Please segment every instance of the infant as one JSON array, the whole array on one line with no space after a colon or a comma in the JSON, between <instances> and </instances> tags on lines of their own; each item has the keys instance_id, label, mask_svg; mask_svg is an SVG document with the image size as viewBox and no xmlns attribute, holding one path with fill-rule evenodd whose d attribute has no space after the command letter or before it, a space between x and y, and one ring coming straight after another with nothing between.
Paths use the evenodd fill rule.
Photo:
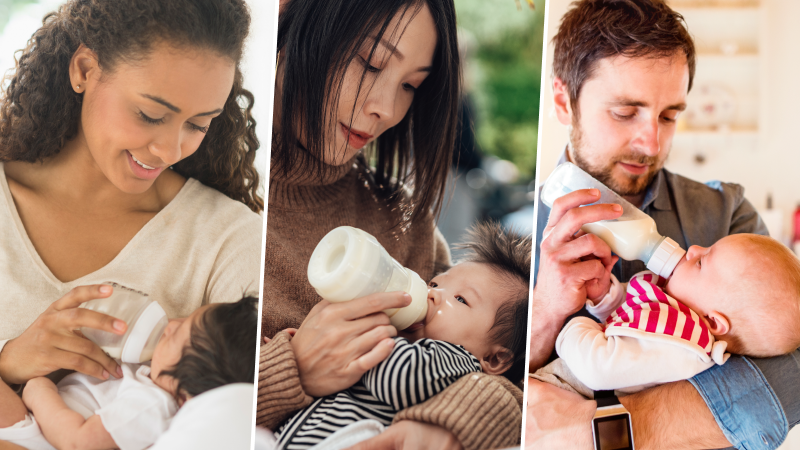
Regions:
<instances>
[{"instance_id":1,"label":"infant","mask_svg":"<svg viewBox=\"0 0 800 450\"><path fill-rule=\"evenodd\" d=\"M596 305L587 300L587 310L602 321L602 325L582 316L572 319L559 334L556 344L557 352L578 379L593 390L619 390L623 393L631 393L658 384L690 378L715 364L723 364L729 355L724 351L750 356L767 357L789 353L800 346L800 260L775 239L751 234L735 234L724 238L708 248L692 246L666 282L647 270L635 275L624 289L613 276L610 292Z\"/></svg>"},{"instance_id":2,"label":"infant","mask_svg":"<svg viewBox=\"0 0 800 450\"><path fill-rule=\"evenodd\" d=\"M33 450L59 448L140 450L151 446L168 427L172 417L183 403L204 392L226 384L241 382L252 383L254 379L257 319L257 298L245 297L235 303L206 305L193 312L187 319L171 319L155 349L150 366L134 364L121 364L123 378L103 381L78 373L65 377L57 386L46 377L31 379L25 387L21 400L32 413L11 427L0 429L0 441L9 441Z\"/></svg>"},{"instance_id":3,"label":"infant","mask_svg":"<svg viewBox=\"0 0 800 450\"><path fill-rule=\"evenodd\" d=\"M470 241L459 246L469 251L462 261L432 279L429 284L427 316L424 321L401 332L405 337L397 337L391 355L363 375L360 381L349 389L316 400L289 420L276 434L281 448L290 449L310 448L338 430L363 419L375 419L387 427L399 411L431 398L468 373L481 372L503 376L516 384L520 383L524 375L531 253L531 238L505 232L497 224L481 224L470 230Z\"/></svg>"}]
</instances>

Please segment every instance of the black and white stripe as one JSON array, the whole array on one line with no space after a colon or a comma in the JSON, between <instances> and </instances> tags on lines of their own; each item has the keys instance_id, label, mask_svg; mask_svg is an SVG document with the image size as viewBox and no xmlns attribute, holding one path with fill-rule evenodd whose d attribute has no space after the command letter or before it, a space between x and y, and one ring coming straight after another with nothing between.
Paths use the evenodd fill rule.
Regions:
<instances>
[{"instance_id":1,"label":"black and white stripe","mask_svg":"<svg viewBox=\"0 0 800 450\"><path fill-rule=\"evenodd\" d=\"M351 388L317 400L289 420L277 433L280 447L287 450L307 449L320 442L337 430L360 420L374 419L387 426L391 424L395 414L401 410L423 402L434 396L466 374L482 371L479 360L462 347L441 341L422 339L412 344L406 338L395 338L395 345L391 353L385 360L369 371Z\"/></svg>"}]
</instances>

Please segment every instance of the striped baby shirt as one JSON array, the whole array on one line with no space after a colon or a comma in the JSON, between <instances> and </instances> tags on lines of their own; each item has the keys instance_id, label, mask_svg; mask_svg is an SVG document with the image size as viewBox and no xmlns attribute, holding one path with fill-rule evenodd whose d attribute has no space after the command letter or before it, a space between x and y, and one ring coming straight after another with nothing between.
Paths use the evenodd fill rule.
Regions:
<instances>
[{"instance_id":1,"label":"striped baby shirt","mask_svg":"<svg viewBox=\"0 0 800 450\"><path fill-rule=\"evenodd\" d=\"M625 300L606 320L606 336L628 336L637 338L652 339L664 338L691 351L699 353L705 359L710 358L714 339L706 324L695 311L665 293L659 285L664 281L660 277L649 271L643 271L631 278L627 286Z\"/></svg>"},{"instance_id":2,"label":"striped baby shirt","mask_svg":"<svg viewBox=\"0 0 800 450\"><path fill-rule=\"evenodd\" d=\"M680 301L667 295L660 286L664 281L650 271L644 271L633 276L627 286L620 284L612 274L612 285L608 294L598 303L587 301L587 310L603 322L598 323L587 317L575 317L565 325L556 340L556 351L573 375L590 390L615 390L622 394L633 393L659 384L688 379L716 364L723 364L729 355L725 351L727 342L715 340L703 319Z\"/></svg>"},{"instance_id":3,"label":"striped baby shirt","mask_svg":"<svg viewBox=\"0 0 800 450\"><path fill-rule=\"evenodd\" d=\"M391 424L395 414L404 409L423 402L434 396L465 375L481 371L480 361L462 347L442 341L423 339L413 343L404 338L397 337L392 351L386 359L363 375L360 381L350 388L332 395L317 399L310 405L293 416L276 434L281 449L294 450L311 448L341 428L361 420L373 419L387 426Z\"/></svg>"}]
</instances>

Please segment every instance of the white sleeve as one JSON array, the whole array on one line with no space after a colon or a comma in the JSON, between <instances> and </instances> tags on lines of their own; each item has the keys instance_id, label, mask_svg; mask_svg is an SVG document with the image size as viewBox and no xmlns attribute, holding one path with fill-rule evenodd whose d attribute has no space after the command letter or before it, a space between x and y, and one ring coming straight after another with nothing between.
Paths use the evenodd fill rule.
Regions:
<instances>
[{"instance_id":1,"label":"white sleeve","mask_svg":"<svg viewBox=\"0 0 800 450\"><path fill-rule=\"evenodd\" d=\"M687 379L712 366L714 361L704 362L696 355L678 346L667 343L621 336L606 337L601 325L585 317L578 317L573 319L566 325L557 338L556 349L559 355L578 379L593 390L614 390L651 385Z\"/></svg>"},{"instance_id":2,"label":"white sleeve","mask_svg":"<svg viewBox=\"0 0 800 450\"><path fill-rule=\"evenodd\" d=\"M591 300L586 300L586 308L588 312L604 323L608 316L624 303L626 295L626 288L627 284L620 283L616 277L611 273L611 285L608 293L595 305Z\"/></svg>"},{"instance_id":3,"label":"white sleeve","mask_svg":"<svg viewBox=\"0 0 800 450\"><path fill-rule=\"evenodd\" d=\"M101 419L102 424L121 450L140 450L150 447L168 427L178 408L176 402L169 393L154 384L148 377L149 370L139 370L134 374L126 371L115 398L95 412Z\"/></svg>"}]
</instances>

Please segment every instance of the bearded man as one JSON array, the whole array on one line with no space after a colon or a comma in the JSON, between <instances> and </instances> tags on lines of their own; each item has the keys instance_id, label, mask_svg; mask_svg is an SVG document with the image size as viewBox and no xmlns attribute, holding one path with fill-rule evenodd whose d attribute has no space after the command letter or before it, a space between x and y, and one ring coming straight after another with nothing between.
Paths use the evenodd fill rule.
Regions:
<instances>
[{"instance_id":1,"label":"bearded man","mask_svg":"<svg viewBox=\"0 0 800 450\"><path fill-rule=\"evenodd\" d=\"M768 234L765 226L739 185L719 182L699 183L673 173L662 167L669 153L679 114L685 109L695 70L695 47L681 16L660 0L585 0L576 2L563 18L554 41L553 95L558 120L570 128L570 140L560 161L572 161L654 219L660 234L672 238L685 249L692 245L711 246L718 240L733 233ZM714 367L687 381L671 383L619 399L630 412L636 448L721 448L774 449L784 439L791 425L800 422L800 396L793 387L800 386L800 351L767 360L734 356L724 365ZM622 210L616 205L589 205L600 199L597 190L580 190L562 197L550 208L538 202L535 276L532 309L530 371L534 372L548 361L556 336L567 319L582 309L587 299L599 299L608 289L611 272L623 283L646 267L642 261L623 261L614 256L607 244L594 235L579 233L583 224L620 217ZM591 420L598 406L594 401L529 378L525 441L532 448L592 448Z\"/></svg>"}]
</instances>

